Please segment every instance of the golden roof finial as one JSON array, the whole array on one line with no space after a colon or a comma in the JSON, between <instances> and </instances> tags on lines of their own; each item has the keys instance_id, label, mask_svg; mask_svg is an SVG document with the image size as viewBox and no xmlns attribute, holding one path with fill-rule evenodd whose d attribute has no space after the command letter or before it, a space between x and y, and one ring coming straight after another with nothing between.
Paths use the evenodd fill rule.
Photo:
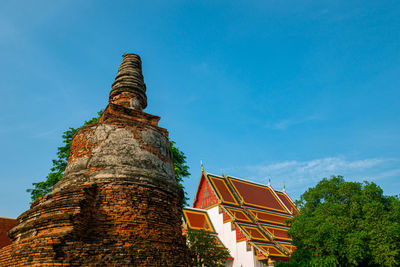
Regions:
<instances>
[{"instance_id":1,"label":"golden roof finial","mask_svg":"<svg viewBox=\"0 0 400 267\"><path fill-rule=\"evenodd\" d=\"M200 163L202 168L202 172L204 172L204 168L202 160L200 160Z\"/></svg>"}]
</instances>

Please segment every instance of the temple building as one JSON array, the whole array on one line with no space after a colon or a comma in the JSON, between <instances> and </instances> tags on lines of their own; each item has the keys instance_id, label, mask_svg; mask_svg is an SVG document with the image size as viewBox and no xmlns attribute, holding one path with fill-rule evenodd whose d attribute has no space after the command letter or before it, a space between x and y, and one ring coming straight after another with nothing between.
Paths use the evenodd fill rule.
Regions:
<instances>
[{"instance_id":1,"label":"temple building","mask_svg":"<svg viewBox=\"0 0 400 267\"><path fill-rule=\"evenodd\" d=\"M147 105L146 87L142 73L142 62L137 54L125 54L108 97L108 104L98 122L84 126L73 137L69 159L64 175L49 194L33 202L30 208L17 218L18 224L7 233L13 243L0 249L0 266L191 266L191 256L181 229L181 222L183 191L176 182L171 148L167 130L158 126L160 117L143 112Z\"/></svg>"},{"instance_id":2,"label":"temple building","mask_svg":"<svg viewBox=\"0 0 400 267\"><path fill-rule=\"evenodd\" d=\"M184 222L183 227L183 234L186 235L187 231L203 230L214 238L216 245L224 250L228 250L224 245L218 236L218 235L206 210L199 209L188 207L183 207L183 218ZM226 259L227 263L227 267L232 265L228 265L233 262L234 259L231 256Z\"/></svg>"},{"instance_id":3,"label":"temple building","mask_svg":"<svg viewBox=\"0 0 400 267\"><path fill-rule=\"evenodd\" d=\"M264 185L225 175L220 176L208 173L203 170L192 208L184 208L184 227L188 229L203 229L217 236L224 247L228 249L232 258L226 262L226 266L239 267L255 267L274 266L276 262L288 260L295 248L291 243L291 239L286 233L289 228L284 222L300 212L285 190L281 191L275 190L270 184Z\"/></svg>"}]
</instances>

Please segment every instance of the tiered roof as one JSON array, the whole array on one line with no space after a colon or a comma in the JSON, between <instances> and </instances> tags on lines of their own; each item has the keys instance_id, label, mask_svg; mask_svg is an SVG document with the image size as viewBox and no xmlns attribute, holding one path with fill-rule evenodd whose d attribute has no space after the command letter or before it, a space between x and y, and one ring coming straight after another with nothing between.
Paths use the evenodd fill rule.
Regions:
<instances>
[{"instance_id":1,"label":"tiered roof","mask_svg":"<svg viewBox=\"0 0 400 267\"><path fill-rule=\"evenodd\" d=\"M204 210L186 207L184 207L183 210L183 217L185 225L184 229L187 230L204 230L208 233L214 235L218 235L215 230L213 225L206 211Z\"/></svg>"},{"instance_id":2,"label":"tiered roof","mask_svg":"<svg viewBox=\"0 0 400 267\"><path fill-rule=\"evenodd\" d=\"M207 212L204 210L193 208L188 207L184 207L183 210L183 215L184 225L183 229L184 233L190 230L203 230L215 238L216 243L221 247L225 249L226 249L222 242L221 241L218 236L218 233L216 232L211 220L210 219ZM231 258L230 256L229 260L233 260L232 256Z\"/></svg>"},{"instance_id":3,"label":"tiered roof","mask_svg":"<svg viewBox=\"0 0 400 267\"><path fill-rule=\"evenodd\" d=\"M222 210L224 223L231 222L236 229L236 242L245 241L256 248L258 259L264 259L268 257L281 258L286 258L290 256L295 248L291 243L291 239L286 233L289 228L285 223L285 220L290 219L299 212L296 206L285 190L281 191L274 190L271 185L264 185L225 175L220 176L203 172L193 206L194 208L207 209L217 206Z\"/></svg>"}]
</instances>

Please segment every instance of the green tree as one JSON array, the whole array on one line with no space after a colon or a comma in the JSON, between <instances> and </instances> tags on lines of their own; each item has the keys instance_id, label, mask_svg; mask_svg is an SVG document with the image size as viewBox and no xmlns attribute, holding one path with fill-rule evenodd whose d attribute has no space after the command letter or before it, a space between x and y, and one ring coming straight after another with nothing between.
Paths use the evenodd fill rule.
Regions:
<instances>
[{"instance_id":1,"label":"green tree","mask_svg":"<svg viewBox=\"0 0 400 267\"><path fill-rule=\"evenodd\" d=\"M197 267L201 267L205 266L210 267L223 267L226 261L230 256L229 251L224 248L220 246L215 236L211 235L202 229L203 230L191 230L187 232L187 237L188 245L192 253L193 257L193 265Z\"/></svg>"},{"instance_id":2,"label":"green tree","mask_svg":"<svg viewBox=\"0 0 400 267\"><path fill-rule=\"evenodd\" d=\"M184 192L183 202L183 206L187 206L188 204L188 199L184 190L183 182L183 178L187 177L190 175L189 168L186 161L186 157L183 152L179 150L176 146L176 144L174 141L170 141L172 149L174 165L175 175L176 180L178 184L182 189Z\"/></svg>"},{"instance_id":3,"label":"green tree","mask_svg":"<svg viewBox=\"0 0 400 267\"><path fill-rule=\"evenodd\" d=\"M84 122L82 126L78 128L73 128L71 127L63 133L62 138L63 146L57 148L57 159L52 160L52 166L50 172L42 182L32 183L33 187L32 189L26 189L31 195L32 202L39 198L49 193L52 189L55 184L61 179L63 175L67 165L70 152L71 145L73 137L78 130L84 126L98 121L104 110L98 112L97 116L92 118L89 120ZM175 145L175 142L171 141L172 151L173 153L174 167L176 175L175 177L179 185L183 190L184 188L182 183L184 178L190 176L189 169L186 162L186 157L183 152L178 149ZM186 205L187 198L185 197L183 200L184 204Z\"/></svg>"},{"instance_id":4,"label":"green tree","mask_svg":"<svg viewBox=\"0 0 400 267\"><path fill-rule=\"evenodd\" d=\"M297 203L302 212L289 221L291 228L287 233L293 237L293 243L297 248L293 255L294 262L282 263L278 266L400 266L400 200L398 196L385 196L382 189L374 183L345 182L342 176L333 176L329 179L323 179L314 187L307 190Z\"/></svg>"}]
</instances>

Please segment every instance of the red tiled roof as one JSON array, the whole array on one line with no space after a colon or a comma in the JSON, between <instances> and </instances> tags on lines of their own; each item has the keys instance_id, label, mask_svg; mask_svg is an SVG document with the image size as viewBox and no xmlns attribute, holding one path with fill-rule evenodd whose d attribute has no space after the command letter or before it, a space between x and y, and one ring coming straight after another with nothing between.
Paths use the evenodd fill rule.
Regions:
<instances>
[{"instance_id":1,"label":"red tiled roof","mask_svg":"<svg viewBox=\"0 0 400 267\"><path fill-rule=\"evenodd\" d=\"M268 237L263 234L257 226L252 226L240 224L238 224L240 227L250 239L265 241L269 241Z\"/></svg>"},{"instance_id":2,"label":"red tiled roof","mask_svg":"<svg viewBox=\"0 0 400 267\"><path fill-rule=\"evenodd\" d=\"M244 211L238 209L230 208L226 207L226 209L235 219L236 220L246 222L252 222L252 220L246 214Z\"/></svg>"},{"instance_id":3,"label":"red tiled roof","mask_svg":"<svg viewBox=\"0 0 400 267\"><path fill-rule=\"evenodd\" d=\"M200 230L201 229L206 230L204 231L215 233L215 231L206 211L188 208L184 208L183 211L183 217L185 222L186 222L188 229Z\"/></svg>"},{"instance_id":4,"label":"red tiled roof","mask_svg":"<svg viewBox=\"0 0 400 267\"><path fill-rule=\"evenodd\" d=\"M280 257L286 257L286 255L279 251L275 246L271 245L258 245L258 247L259 247L268 255Z\"/></svg>"},{"instance_id":5,"label":"red tiled roof","mask_svg":"<svg viewBox=\"0 0 400 267\"><path fill-rule=\"evenodd\" d=\"M291 239L287 234L288 227L286 227L285 220L292 218L299 211L286 192L275 191L270 185L262 185L229 176L219 176L203 172L194 204L198 208L206 208L198 204L205 202L199 198L203 197L201 192L206 188L211 191L210 194L214 196L223 214L223 223L230 222L235 226L237 242L245 240L257 248L260 252L267 256L280 257L287 257L294 251L295 247L290 243Z\"/></svg>"},{"instance_id":6,"label":"red tiled roof","mask_svg":"<svg viewBox=\"0 0 400 267\"><path fill-rule=\"evenodd\" d=\"M265 209L277 211L284 213L288 212L280 200L275 194L272 189L267 186L263 186L252 183L234 178L228 177L229 180L232 184L240 196L244 203L250 205Z\"/></svg>"},{"instance_id":7,"label":"red tiled roof","mask_svg":"<svg viewBox=\"0 0 400 267\"><path fill-rule=\"evenodd\" d=\"M276 192L278 196L281 200L286 206L293 215L297 215L298 213L297 208L294 204L285 193L277 191Z\"/></svg>"},{"instance_id":8,"label":"red tiled roof","mask_svg":"<svg viewBox=\"0 0 400 267\"><path fill-rule=\"evenodd\" d=\"M292 253L293 253L296 248L294 245L288 244L280 244L283 246Z\"/></svg>"},{"instance_id":9,"label":"red tiled roof","mask_svg":"<svg viewBox=\"0 0 400 267\"><path fill-rule=\"evenodd\" d=\"M289 219L292 217L290 215L286 214L279 214L266 211L264 211L248 208L249 211L255 216L257 220L261 222L272 223L281 225L285 225L285 220Z\"/></svg>"},{"instance_id":10,"label":"red tiled roof","mask_svg":"<svg viewBox=\"0 0 400 267\"><path fill-rule=\"evenodd\" d=\"M226 182L224 178L213 176L210 175L208 176L213 185L216 190L218 195L220 196L223 203L233 204L234 205L238 205L238 204L233 195L231 191L228 187Z\"/></svg>"},{"instance_id":11,"label":"red tiled roof","mask_svg":"<svg viewBox=\"0 0 400 267\"><path fill-rule=\"evenodd\" d=\"M186 225L186 229L183 230L203 230L207 231L210 235L212 235L216 242L219 247L225 248L224 244L221 241L218 237L218 233L216 233L213 225L208 215L207 211L199 209L184 207L183 210L183 218ZM233 260L232 256L227 260Z\"/></svg>"},{"instance_id":12,"label":"red tiled roof","mask_svg":"<svg viewBox=\"0 0 400 267\"><path fill-rule=\"evenodd\" d=\"M286 240L292 240L287 234L287 230L289 229L284 229L276 227L268 226L263 226L266 230L274 236L274 238Z\"/></svg>"}]
</instances>

